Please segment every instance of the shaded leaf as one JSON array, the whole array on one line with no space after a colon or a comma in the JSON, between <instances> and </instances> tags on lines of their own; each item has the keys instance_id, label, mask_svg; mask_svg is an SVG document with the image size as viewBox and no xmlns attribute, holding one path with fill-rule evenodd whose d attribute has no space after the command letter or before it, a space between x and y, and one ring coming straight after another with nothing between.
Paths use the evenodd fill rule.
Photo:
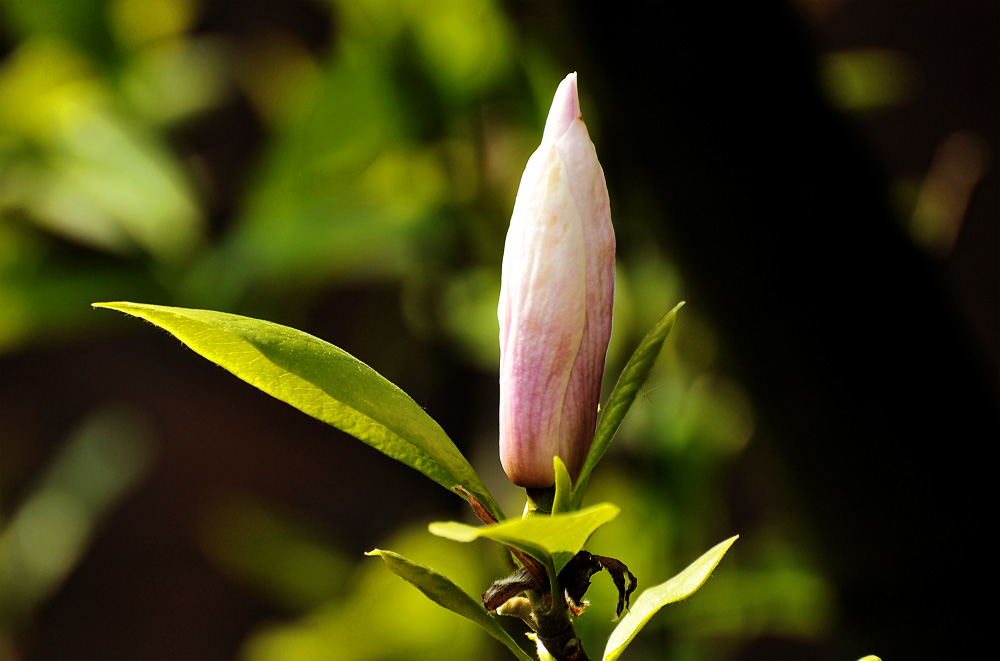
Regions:
<instances>
[{"instance_id":1,"label":"shaded leaf","mask_svg":"<svg viewBox=\"0 0 1000 661\"><path fill-rule=\"evenodd\" d=\"M575 509L580 507L592 470L603 456L618 430L625 415L632 404L640 388L645 384L659 354L663 344L674 324L677 312L685 303L681 302L660 319L642 340L623 370L603 410L597 425L594 438L573 492L572 507Z\"/></svg>"},{"instance_id":2,"label":"shaded leaf","mask_svg":"<svg viewBox=\"0 0 1000 661\"><path fill-rule=\"evenodd\" d=\"M445 576L429 568L390 551L376 549L365 553L369 556L380 556L391 571L416 587L435 603L472 621L496 639L505 645L522 661L532 661L531 657L520 648L494 617L487 612L477 601Z\"/></svg>"},{"instance_id":3,"label":"shaded leaf","mask_svg":"<svg viewBox=\"0 0 1000 661\"><path fill-rule=\"evenodd\" d=\"M448 489L459 486L475 496L494 517L503 519L502 512L472 467L439 425L410 397L367 365L335 346L298 330L265 321L219 312L123 302L95 303L95 307L114 309L146 320L170 332L196 352L252 385L282 401L357 438L383 453L419 471Z\"/></svg>"},{"instance_id":4,"label":"shaded leaf","mask_svg":"<svg viewBox=\"0 0 1000 661\"><path fill-rule=\"evenodd\" d=\"M645 590L637 599L633 606L621 620L610 636L603 659L605 661L613 661L618 658L635 636L656 612L665 605L685 599L701 587L738 536L734 536L713 547L680 573L664 583Z\"/></svg>"}]
</instances>

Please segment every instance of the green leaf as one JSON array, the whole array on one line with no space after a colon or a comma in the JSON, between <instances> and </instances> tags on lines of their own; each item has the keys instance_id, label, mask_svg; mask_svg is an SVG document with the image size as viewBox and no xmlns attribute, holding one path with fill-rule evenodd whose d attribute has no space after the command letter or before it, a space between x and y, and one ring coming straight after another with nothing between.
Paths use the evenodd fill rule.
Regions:
<instances>
[{"instance_id":1,"label":"green leaf","mask_svg":"<svg viewBox=\"0 0 1000 661\"><path fill-rule=\"evenodd\" d=\"M261 390L355 437L390 457L414 468L448 489L459 486L475 496L498 519L504 518L501 510L469 463L437 423L406 394L367 365L340 349L309 334L273 323L220 312L121 302L93 304L97 307L117 310L146 320L170 332L196 352Z\"/></svg>"},{"instance_id":2,"label":"green leaf","mask_svg":"<svg viewBox=\"0 0 1000 661\"><path fill-rule=\"evenodd\" d=\"M435 603L472 621L511 650L521 661L532 661L531 657L519 647L515 641L505 631L495 617L486 611L484 607L448 578L429 568L390 551L376 549L365 553L369 556L380 556L391 571L416 587Z\"/></svg>"},{"instance_id":3,"label":"green leaf","mask_svg":"<svg viewBox=\"0 0 1000 661\"><path fill-rule=\"evenodd\" d=\"M438 522L430 524L429 529L433 534L457 541L469 542L479 538L486 538L518 549L546 564L551 576L557 575L569 560L579 552L594 531L617 516L620 511L618 507L609 503L602 503L579 511L562 514L529 516L523 519L511 520L488 526L472 526L456 522Z\"/></svg>"},{"instance_id":4,"label":"green leaf","mask_svg":"<svg viewBox=\"0 0 1000 661\"><path fill-rule=\"evenodd\" d=\"M646 590L641 594L610 635L602 661L613 661L618 658L635 636L656 612L665 605L685 599L701 587L738 536L735 536L720 543L708 551L680 573L666 582Z\"/></svg>"},{"instance_id":5,"label":"green leaf","mask_svg":"<svg viewBox=\"0 0 1000 661\"><path fill-rule=\"evenodd\" d=\"M597 425L594 438L573 492L572 506L574 510L580 507L592 470L603 456L618 430L625 415L632 404L639 390L645 383L667 337L674 324L677 312L685 303L681 302L660 319L647 334L632 355L622 372L603 410Z\"/></svg>"},{"instance_id":6,"label":"green leaf","mask_svg":"<svg viewBox=\"0 0 1000 661\"><path fill-rule=\"evenodd\" d=\"M555 481L555 489L551 514L560 514L571 510L572 483L568 470L563 462L557 455L553 457Z\"/></svg>"}]
</instances>

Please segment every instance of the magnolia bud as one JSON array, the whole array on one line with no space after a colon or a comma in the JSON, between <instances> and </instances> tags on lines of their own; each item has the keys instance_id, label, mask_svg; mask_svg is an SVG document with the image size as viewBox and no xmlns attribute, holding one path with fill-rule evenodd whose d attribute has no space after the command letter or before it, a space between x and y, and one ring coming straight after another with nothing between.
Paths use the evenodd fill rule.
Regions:
<instances>
[{"instance_id":1,"label":"magnolia bud","mask_svg":"<svg viewBox=\"0 0 1000 661\"><path fill-rule=\"evenodd\" d=\"M575 72L564 79L556 91L539 147L529 159L521 179L505 244L498 311L500 351L500 388L499 435L501 463L512 482L522 487L547 487L554 484L553 456L559 456L575 481L580 471L594 435L606 355L611 329L615 268L615 242L604 175L580 112Z\"/></svg>"}]
</instances>

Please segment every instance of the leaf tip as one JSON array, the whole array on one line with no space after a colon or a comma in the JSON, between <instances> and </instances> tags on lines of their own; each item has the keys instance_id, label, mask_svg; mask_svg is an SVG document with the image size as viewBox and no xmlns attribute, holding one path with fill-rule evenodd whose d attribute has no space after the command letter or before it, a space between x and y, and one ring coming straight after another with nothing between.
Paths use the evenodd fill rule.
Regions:
<instances>
[{"instance_id":1,"label":"leaf tip","mask_svg":"<svg viewBox=\"0 0 1000 661\"><path fill-rule=\"evenodd\" d=\"M448 522L433 522L428 524L428 531L433 535L446 538L451 538L451 527Z\"/></svg>"},{"instance_id":2,"label":"leaf tip","mask_svg":"<svg viewBox=\"0 0 1000 661\"><path fill-rule=\"evenodd\" d=\"M128 307L134 306L137 304L121 301L116 301L112 302L95 302L90 304L93 308L108 309L125 312Z\"/></svg>"},{"instance_id":3,"label":"leaf tip","mask_svg":"<svg viewBox=\"0 0 1000 661\"><path fill-rule=\"evenodd\" d=\"M433 522L428 525L428 530L431 534L456 541L466 542L470 542L478 537L478 529L472 526L468 526L457 522Z\"/></svg>"},{"instance_id":4,"label":"leaf tip","mask_svg":"<svg viewBox=\"0 0 1000 661\"><path fill-rule=\"evenodd\" d=\"M365 552L364 555L369 556L381 556L382 552L382 550L377 548L370 551Z\"/></svg>"}]
</instances>

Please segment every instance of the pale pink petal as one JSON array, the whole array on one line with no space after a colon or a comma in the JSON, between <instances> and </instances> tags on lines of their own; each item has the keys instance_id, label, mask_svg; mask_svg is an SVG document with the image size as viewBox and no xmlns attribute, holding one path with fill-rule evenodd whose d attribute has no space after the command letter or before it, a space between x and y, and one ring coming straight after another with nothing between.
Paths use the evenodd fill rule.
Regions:
<instances>
[{"instance_id":1,"label":"pale pink petal","mask_svg":"<svg viewBox=\"0 0 1000 661\"><path fill-rule=\"evenodd\" d=\"M529 160L521 180L505 244L498 315L500 330L500 455L505 470L513 483L527 487L548 487L554 482L552 456L560 456L575 479L581 468L594 433L607 347L610 335L613 298L615 242L605 181L595 150L580 114L575 74L569 74L558 87L546 124L542 143Z\"/></svg>"}]
</instances>

